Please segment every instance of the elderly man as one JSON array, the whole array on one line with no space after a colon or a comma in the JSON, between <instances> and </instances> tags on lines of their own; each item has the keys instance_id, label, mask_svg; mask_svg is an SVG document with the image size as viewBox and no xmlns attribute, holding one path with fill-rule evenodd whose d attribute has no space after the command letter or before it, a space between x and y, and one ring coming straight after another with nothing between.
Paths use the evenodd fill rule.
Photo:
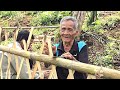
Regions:
<instances>
[{"instance_id":1,"label":"elderly man","mask_svg":"<svg viewBox=\"0 0 120 90\"><path fill-rule=\"evenodd\" d=\"M81 62L86 63L88 63L88 55L87 46L85 42L83 41L79 41L78 43L75 39L75 38L78 34L78 23L76 19L73 17L71 16L67 16L63 18L60 22L60 33L61 39L62 41L57 44L56 45L52 47L54 55L57 56L63 57L64 58ZM67 71L69 70L62 67L58 67L57 65L56 69L58 77L58 79L66 79L68 75L69 72ZM75 79L87 79L87 74L85 73L79 72L75 71L74 76ZM48 44L46 43L44 47L44 50L46 54L49 54L48 48Z\"/></svg>"}]
</instances>

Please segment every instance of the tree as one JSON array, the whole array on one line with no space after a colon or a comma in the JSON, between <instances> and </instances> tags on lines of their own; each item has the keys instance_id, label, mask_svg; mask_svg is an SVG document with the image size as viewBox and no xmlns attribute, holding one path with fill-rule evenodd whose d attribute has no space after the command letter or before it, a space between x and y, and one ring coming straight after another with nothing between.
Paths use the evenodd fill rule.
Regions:
<instances>
[{"instance_id":1,"label":"tree","mask_svg":"<svg viewBox=\"0 0 120 90\"><path fill-rule=\"evenodd\" d=\"M82 29L82 26L84 22L86 14L86 11L72 11L72 16L75 16L78 21L78 27L79 33L77 39L78 40L80 40L80 33Z\"/></svg>"},{"instance_id":2,"label":"tree","mask_svg":"<svg viewBox=\"0 0 120 90\"><path fill-rule=\"evenodd\" d=\"M92 23L96 21L97 19L97 11L91 11L90 16L88 21L87 26L92 25Z\"/></svg>"}]
</instances>

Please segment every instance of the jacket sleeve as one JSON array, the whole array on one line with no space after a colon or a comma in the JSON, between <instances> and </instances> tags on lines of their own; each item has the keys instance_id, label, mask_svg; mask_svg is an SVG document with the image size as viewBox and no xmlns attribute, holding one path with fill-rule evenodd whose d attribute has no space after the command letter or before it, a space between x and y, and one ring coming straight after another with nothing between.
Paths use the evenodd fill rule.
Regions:
<instances>
[{"instance_id":1,"label":"jacket sleeve","mask_svg":"<svg viewBox=\"0 0 120 90\"><path fill-rule=\"evenodd\" d=\"M89 63L88 58L88 49L86 44L81 50L79 54L78 60L81 62L85 63Z\"/></svg>"},{"instance_id":2,"label":"jacket sleeve","mask_svg":"<svg viewBox=\"0 0 120 90\"><path fill-rule=\"evenodd\" d=\"M28 71L27 66L27 64L23 57L18 56L18 64L20 68L20 64L22 60L24 60L22 66L20 74L20 77L19 75L20 79L29 79ZM16 68L16 64L15 60L16 60L14 55L12 55L11 62L12 65L16 72L17 72Z\"/></svg>"}]
</instances>

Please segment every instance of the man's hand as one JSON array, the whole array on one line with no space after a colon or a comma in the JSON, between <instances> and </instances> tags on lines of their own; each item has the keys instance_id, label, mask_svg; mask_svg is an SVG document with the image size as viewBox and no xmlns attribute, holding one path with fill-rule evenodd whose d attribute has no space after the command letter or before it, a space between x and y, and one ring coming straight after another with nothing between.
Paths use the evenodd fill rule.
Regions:
<instances>
[{"instance_id":1,"label":"man's hand","mask_svg":"<svg viewBox=\"0 0 120 90\"><path fill-rule=\"evenodd\" d=\"M73 55L69 52L63 54L60 56L66 59L74 60L77 61Z\"/></svg>"},{"instance_id":2,"label":"man's hand","mask_svg":"<svg viewBox=\"0 0 120 90\"><path fill-rule=\"evenodd\" d=\"M44 54L50 55L49 54L48 43L46 42L44 46ZM52 46L53 55L54 54L56 53L56 46Z\"/></svg>"},{"instance_id":3,"label":"man's hand","mask_svg":"<svg viewBox=\"0 0 120 90\"><path fill-rule=\"evenodd\" d=\"M51 70L45 70L43 71L44 77L44 78L48 78L50 74Z\"/></svg>"}]
</instances>

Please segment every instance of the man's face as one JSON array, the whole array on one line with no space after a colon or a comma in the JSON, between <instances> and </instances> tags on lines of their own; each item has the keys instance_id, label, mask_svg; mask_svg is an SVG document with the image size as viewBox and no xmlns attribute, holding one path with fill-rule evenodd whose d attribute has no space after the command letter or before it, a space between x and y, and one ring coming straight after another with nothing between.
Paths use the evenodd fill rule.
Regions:
<instances>
[{"instance_id":1,"label":"man's face","mask_svg":"<svg viewBox=\"0 0 120 90\"><path fill-rule=\"evenodd\" d=\"M74 22L70 20L68 21L63 21L60 26L60 35L63 42L69 42L73 41L78 32L79 31L75 30L74 26Z\"/></svg>"}]
</instances>

